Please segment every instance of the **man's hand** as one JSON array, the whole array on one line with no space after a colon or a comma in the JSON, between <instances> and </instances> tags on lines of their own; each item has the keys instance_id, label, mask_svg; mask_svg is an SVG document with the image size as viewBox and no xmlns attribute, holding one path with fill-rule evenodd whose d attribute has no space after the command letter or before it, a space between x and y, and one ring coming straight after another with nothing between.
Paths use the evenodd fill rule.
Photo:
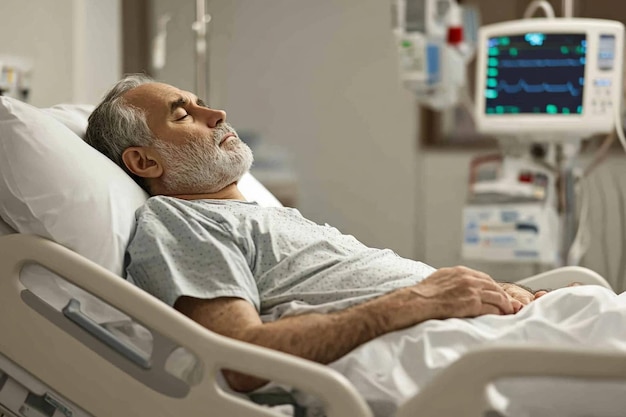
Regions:
<instances>
[{"instance_id":1,"label":"man's hand","mask_svg":"<svg viewBox=\"0 0 626 417\"><path fill-rule=\"evenodd\" d=\"M428 319L438 319L472 317L487 314L511 314L515 312L515 307L503 289L488 274L465 267L459 266L451 268L441 268L422 281L414 286L403 289L422 302L417 304L422 314L427 316L414 321L418 322Z\"/></svg>"},{"instance_id":2,"label":"man's hand","mask_svg":"<svg viewBox=\"0 0 626 417\"><path fill-rule=\"evenodd\" d=\"M499 284L505 292L513 304L516 313L524 306L535 300L537 298L536 293L532 292L527 289L513 283L500 282ZM540 296L545 294L541 294Z\"/></svg>"}]
</instances>

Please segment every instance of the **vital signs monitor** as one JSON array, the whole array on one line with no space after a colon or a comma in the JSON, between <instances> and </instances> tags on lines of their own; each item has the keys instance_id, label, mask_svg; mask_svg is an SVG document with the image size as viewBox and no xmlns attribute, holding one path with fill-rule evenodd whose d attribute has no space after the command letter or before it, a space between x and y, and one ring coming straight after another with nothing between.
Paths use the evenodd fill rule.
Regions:
<instances>
[{"instance_id":1,"label":"vital signs monitor","mask_svg":"<svg viewBox=\"0 0 626 417\"><path fill-rule=\"evenodd\" d=\"M489 133L514 134L572 132L578 134L602 133L611 131L615 125L615 118L620 112L622 92L622 59L624 27L620 22L596 19L584 19L535 18L483 26L480 30L477 54L475 118L478 131Z\"/></svg>"}]
</instances>

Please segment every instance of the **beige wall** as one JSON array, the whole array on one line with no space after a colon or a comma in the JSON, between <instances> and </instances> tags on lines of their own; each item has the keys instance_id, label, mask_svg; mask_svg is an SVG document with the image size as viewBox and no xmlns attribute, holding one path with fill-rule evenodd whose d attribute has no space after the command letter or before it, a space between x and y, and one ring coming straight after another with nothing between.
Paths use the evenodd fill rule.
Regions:
<instances>
[{"instance_id":1,"label":"beige wall","mask_svg":"<svg viewBox=\"0 0 626 417\"><path fill-rule=\"evenodd\" d=\"M72 19L73 13L73 0L63 0L52 2L44 0L3 0L0 4L0 13L3 17L3 21L0 27L0 55L17 55L28 59L32 59L34 70L32 81L31 102L40 105L49 105L59 102L66 102L71 101L73 88L72 81L74 75L73 60L73 47L72 43L73 31Z\"/></svg>"},{"instance_id":2,"label":"beige wall","mask_svg":"<svg viewBox=\"0 0 626 417\"><path fill-rule=\"evenodd\" d=\"M112 84L120 78L122 65L121 60L122 53L121 28L121 11L120 0L73 0L74 6L74 64L75 70L73 96L72 101L79 103L97 103Z\"/></svg>"},{"instance_id":3,"label":"beige wall","mask_svg":"<svg viewBox=\"0 0 626 417\"><path fill-rule=\"evenodd\" d=\"M119 77L120 71L119 0L1 0L0 5L0 14L2 21L0 28L0 55L17 55L33 61L33 70L31 96L30 103L40 106L48 106L63 102L94 102L99 99L104 89Z\"/></svg>"}]
</instances>

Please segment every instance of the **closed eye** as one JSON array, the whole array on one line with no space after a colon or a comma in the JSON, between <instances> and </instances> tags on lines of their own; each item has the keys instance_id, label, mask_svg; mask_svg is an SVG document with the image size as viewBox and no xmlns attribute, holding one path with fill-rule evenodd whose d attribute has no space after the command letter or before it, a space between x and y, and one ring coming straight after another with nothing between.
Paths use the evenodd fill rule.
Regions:
<instances>
[{"instance_id":1,"label":"closed eye","mask_svg":"<svg viewBox=\"0 0 626 417\"><path fill-rule=\"evenodd\" d=\"M175 120L177 121L181 121L185 119L185 118L189 116L189 114L185 114L185 115L181 117L178 119Z\"/></svg>"}]
</instances>

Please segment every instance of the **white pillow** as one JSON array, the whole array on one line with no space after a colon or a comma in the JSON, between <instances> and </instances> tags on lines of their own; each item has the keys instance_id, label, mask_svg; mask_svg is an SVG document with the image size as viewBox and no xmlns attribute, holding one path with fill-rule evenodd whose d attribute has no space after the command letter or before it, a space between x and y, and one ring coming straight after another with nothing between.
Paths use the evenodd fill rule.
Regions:
<instances>
[{"instance_id":1,"label":"white pillow","mask_svg":"<svg viewBox=\"0 0 626 417\"><path fill-rule=\"evenodd\" d=\"M42 109L43 112L53 117L62 123L73 132L82 139L84 139L88 122L88 117L94 109L96 107L92 105L70 104L60 104L49 108Z\"/></svg>"},{"instance_id":2,"label":"white pillow","mask_svg":"<svg viewBox=\"0 0 626 417\"><path fill-rule=\"evenodd\" d=\"M147 197L141 188L114 163L87 144L71 130L42 110L8 97L0 97L0 215L12 228L22 233L33 233L58 242L117 274L122 275L124 252L135 222L134 211L144 203Z\"/></svg>"},{"instance_id":3,"label":"white pillow","mask_svg":"<svg viewBox=\"0 0 626 417\"><path fill-rule=\"evenodd\" d=\"M47 108L41 110L50 115L62 123L76 134L82 138L84 138L87 126L88 117L95 107L92 105L68 104L62 104ZM0 236L15 233L17 232L0 218Z\"/></svg>"}]
</instances>

